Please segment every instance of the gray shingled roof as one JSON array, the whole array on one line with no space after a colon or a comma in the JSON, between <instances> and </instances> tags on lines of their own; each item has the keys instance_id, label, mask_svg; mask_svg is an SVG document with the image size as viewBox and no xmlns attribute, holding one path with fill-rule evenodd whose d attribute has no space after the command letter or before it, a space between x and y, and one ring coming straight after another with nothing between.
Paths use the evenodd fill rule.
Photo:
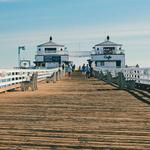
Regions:
<instances>
[{"instance_id":1,"label":"gray shingled roof","mask_svg":"<svg viewBox=\"0 0 150 150\"><path fill-rule=\"evenodd\" d=\"M55 43L55 42L52 41L52 37L50 37L49 42L47 42L37 46L38 47L51 46L56 46L63 47L65 45L60 45Z\"/></svg>"},{"instance_id":2,"label":"gray shingled roof","mask_svg":"<svg viewBox=\"0 0 150 150\"><path fill-rule=\"evenodd\" d=\"M118 44L107 40L107 41L101 43L94 46L122 46L122 44Z\"/></svg>"}]
</instances>

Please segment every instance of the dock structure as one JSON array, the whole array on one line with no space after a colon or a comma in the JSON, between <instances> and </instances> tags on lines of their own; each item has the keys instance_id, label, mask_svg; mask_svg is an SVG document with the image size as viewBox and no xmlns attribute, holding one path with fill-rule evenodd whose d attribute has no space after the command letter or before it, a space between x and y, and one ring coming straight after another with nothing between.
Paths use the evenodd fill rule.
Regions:
<instances>
[{"instance_id":1,"label":"dock structure","mask_svg":"<svg viewBox=\"0 0 150 150\"><path fill-rule=\"evenodd\" d=\"M49 150L84 149L97 150L102 149L106 150L115 149L147 150L150 149L150 105L141 101L130 93L124 90L120 90L116 87L109 84L101 80L94 78L85 79L80 73L76 72L73 75L71 80L66 77L56 82L55 84L51 83L46 84L42 82L39 84L38 91L21 92L17 91L5 94L1 94L0 103L0 149L9 149L13 150L17 149L26 150L32 149L33 150Z\"/></svg>"}]
</instances>

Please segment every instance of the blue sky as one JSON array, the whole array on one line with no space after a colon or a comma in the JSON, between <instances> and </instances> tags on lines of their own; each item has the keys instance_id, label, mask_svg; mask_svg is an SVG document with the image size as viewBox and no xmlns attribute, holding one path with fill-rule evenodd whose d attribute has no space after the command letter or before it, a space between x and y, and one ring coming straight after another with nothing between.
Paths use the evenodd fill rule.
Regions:
<instances>
[{"instance_id":1,"label":"blue sky","mask_svg":"<svg viewBox=\"0 0 150 150\"><path fill-rule=\"evenodd\" d=\"M150 16L150 0L82 0L0 0L0 68L7 67L11 67L17 65L17 47L21 45L26 45L26 51L22 52L22 58L28 58L33 60L36 52L36 46L44 42L48 41L49 36L52 35L55 41L62 44L66 44L69 50L79 50L79 44L81 50L91 50L94 44L102 42L108 34L111 36L111 40L115 42L122 43L126 52L126 63L129 65L136 65L138 62L141 66L150 67Z\"/></svg>"}]
</instances>

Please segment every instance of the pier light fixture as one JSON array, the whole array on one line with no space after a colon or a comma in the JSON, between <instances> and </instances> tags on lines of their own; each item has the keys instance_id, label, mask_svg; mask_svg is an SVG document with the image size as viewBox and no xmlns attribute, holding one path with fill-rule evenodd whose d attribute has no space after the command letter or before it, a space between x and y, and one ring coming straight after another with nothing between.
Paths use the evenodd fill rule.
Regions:
<instances>
[{"instance_id":1,"label":"pier light fixture","mask_svg":"<svg viewBox=\"0 0 150 150\"><path fill-rule=\"evenodd\" d=\"M18 65L19 69L21 65L21 50L25 50L25 46L19 46L18 49Z\"/></svg>"}]
</instances>

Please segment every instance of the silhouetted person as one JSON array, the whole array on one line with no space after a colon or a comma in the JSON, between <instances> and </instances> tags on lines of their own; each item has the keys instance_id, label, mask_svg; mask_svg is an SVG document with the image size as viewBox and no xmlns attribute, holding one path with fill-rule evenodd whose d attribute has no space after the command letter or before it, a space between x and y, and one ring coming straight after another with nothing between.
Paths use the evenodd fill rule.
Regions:
<instances>
[{"instance_id":1,"label":"silhouetted person","mask_svg":"<svg viewBox=\"0 0 150 150\"><path fill-rule=\"evenodd\" d=\"M71 79L72 70L72 66L69 64L67 68L68 78Z\"/></svg>"},{"instance_id":2,"label":"silhouetted person","mask_svg":"<svg viewBox=\"0 0 150 150\"><path fill-rule=\"evenodd\" d=\"M85 68L86 76L86 78L89 78L90 76L90 70L91 70L88 64L87 64Z\"/></svg>"}]
</instances>

